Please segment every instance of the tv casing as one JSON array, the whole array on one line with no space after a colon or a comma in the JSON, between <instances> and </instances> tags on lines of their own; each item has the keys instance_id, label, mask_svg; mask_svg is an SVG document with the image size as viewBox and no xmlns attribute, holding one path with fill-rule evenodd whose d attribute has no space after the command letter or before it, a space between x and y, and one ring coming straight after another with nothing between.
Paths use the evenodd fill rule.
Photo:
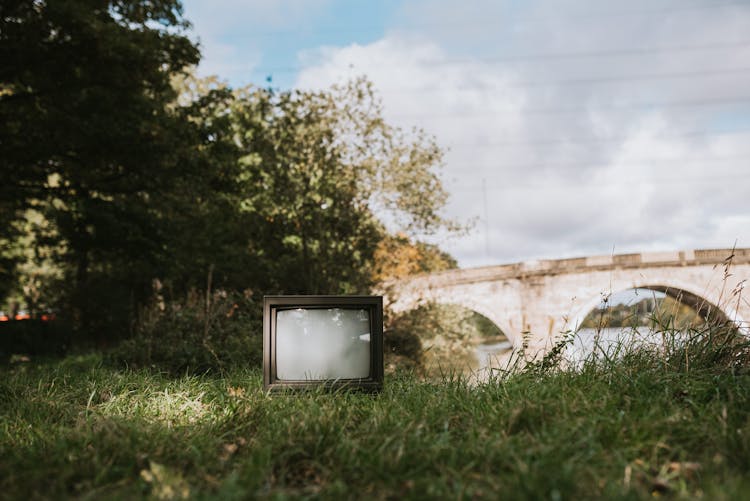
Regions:
<instances>
[{"instance_id":1,"label":"tv casing","mask_svg":"<svg viewBox=\"0 0 750 501\"><path fill-rule=\"evenodd\" d=\"M305 390L323 387L329 389L351 389L372 392L381 391L383 383L383 296L317 295L274 295L264 296L263 313L263 361L264 389L268 391ZM330 309L334 308L351 309L365 309L369 311L370 327L370 372L368 378L344 379L297 380L281 380L277 379L276 360L276 313L281 310L298 309Z\"/></svg>"}]
</instances>

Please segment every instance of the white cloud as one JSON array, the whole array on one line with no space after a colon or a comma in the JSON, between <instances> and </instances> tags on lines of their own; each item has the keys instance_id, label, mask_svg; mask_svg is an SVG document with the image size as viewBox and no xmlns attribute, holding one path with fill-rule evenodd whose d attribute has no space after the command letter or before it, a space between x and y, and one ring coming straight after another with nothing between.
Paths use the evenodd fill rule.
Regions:
<instances>
[{"instance_id":1,"label":"white cloud","mask_svg":"<svg viewBox=\"0 0 750 501\"><path fill-rule=\"evenodd\" d=\"M202 58L198 71L202 76L217 75L226 80L233 82L249 83L254 69L258 67L263 57L263 50L302 24L313 15L324 10L331 0L184 0L184 15L193 25L193 32L201 48Z\"/></svg>"},{"instance_id":2,"label":"white cloud","mask_svg":"<svg viewBox=\"0 0 750 501\"><path fill-rule=\"evenodd\" d=\"M239 81L246 81L260 62L261 55L259 50L250 50L240 51L234 44L222 43L210 38L201 41L201 52L203 56L198 68L198 73L202 76L219 75L222 80Z\"/></svg>"},{"instance_id":3,"label":"white cloud","mask_svg":"<svg viewBox=\"0 0 750 501\"><path fill-rule=\"evenodd\" d=\"M481 218L470 236L444 244L466 266L533 258L663 249L750 245L750 132L750 103L737 101L720 107L710 101L748 97L750 47L735 42L750 41L750 5L686 9L680 2L631 2L609 15L601 2L560 0L511 7L514 3L472 2L457 10L455 2L410 2L398 27L374 44L319 48L299 54L304 70L298 75L297 86L317 89L365 73L381 91L387 120L408 129L416 124L436 136L440 144L448 148L444 180L452 195L447 212L458 218ZM609 57L571 57L575 52L610 51ZM643 48L643 52L617 53L622 48ZM486 182L487 223L482 180ZM601 80L627 76L618 82ZM735 126L737 133L721 134Z\"/></svg>"}]
</instances>

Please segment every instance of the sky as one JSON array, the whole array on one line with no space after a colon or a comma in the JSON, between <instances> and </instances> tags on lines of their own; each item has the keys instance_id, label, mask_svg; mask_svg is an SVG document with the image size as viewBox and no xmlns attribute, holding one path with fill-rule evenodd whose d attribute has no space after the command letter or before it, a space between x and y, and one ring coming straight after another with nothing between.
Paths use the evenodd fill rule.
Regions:
<instances>
[{"instance_id":1,"label":"sky","mask_svg":"<svg viewBox=\"0 0 750 501\"><path fill-rule=\"evenodd\" d=\"M493 0L184 0L185 17L194 24L190 35L200 44L203 55L199 75L217 75L234 86L321 89L364 75L372 81L383 103L385 120L408 131L417 126L433 136L446 152L440 175L450 196L444 215L474 225L464 236L433 236L431 241L456 257L462 267L590 255L706 248L750 247L750 0Z\"/></svg>"}]
</instances>

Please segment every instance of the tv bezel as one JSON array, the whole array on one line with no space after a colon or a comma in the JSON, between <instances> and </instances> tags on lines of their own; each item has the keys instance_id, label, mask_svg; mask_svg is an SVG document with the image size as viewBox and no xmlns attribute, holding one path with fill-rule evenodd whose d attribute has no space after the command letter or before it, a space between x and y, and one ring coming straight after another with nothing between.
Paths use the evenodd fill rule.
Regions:
<instances>
[{"instance_id":1,"label":"tv bezel","mask_svg":"<svg viewBox=\"0 0 750 501\"><path fill-rule=\"evenodd\" d=\"M266 391L301 390L324 388L333 390L340 389L350 389L377 392L383 388L383 296L345 295L264 295L263 308L263 386ZM358 308L367 309L370 313L370 375L366 378L309 380L281 380L277 378L276 357L276 311L295 308L314 309L329 309L334 308L351 309Z\"/></svg>"}]
</instances>

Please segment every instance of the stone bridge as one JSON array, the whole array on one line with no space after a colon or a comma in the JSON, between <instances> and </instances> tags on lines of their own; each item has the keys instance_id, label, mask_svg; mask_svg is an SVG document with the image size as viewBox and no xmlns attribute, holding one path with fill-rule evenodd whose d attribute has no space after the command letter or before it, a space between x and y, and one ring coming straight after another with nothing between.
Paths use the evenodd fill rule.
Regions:
<instances>
[{"instance_id":1,"label":"stone bridge","mask_svg":"<svg viewBox=\"0 0 750 501\"><path fill-rule=\"evenodd\" d=\"M750 291L743 294L743 288L750 276L750 249L712 249L672 252L642 253L596 256L556 260L539 260L513 264L456 270L416 276L389 284L386 288L386 302L394 312L405 311L427 301L458 305L475 311L495 323L517 349L527 338L529 352L546 351L560 334L577 329L587 314L611 294L634 288L642 288L663 292L694 308L706 318L734 321L745 334L750 334Z\"/></svg>"}]
</instances>

